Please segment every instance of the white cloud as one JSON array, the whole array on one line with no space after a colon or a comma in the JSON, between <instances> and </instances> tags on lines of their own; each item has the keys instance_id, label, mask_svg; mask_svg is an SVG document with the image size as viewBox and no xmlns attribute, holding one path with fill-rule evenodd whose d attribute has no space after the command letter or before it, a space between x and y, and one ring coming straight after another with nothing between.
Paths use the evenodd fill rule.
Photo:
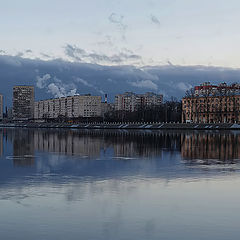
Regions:
<instances>
[{"instance_id":1,"label":"white cloud","mask_svg":"<svg viewBox=\"0 0 240 240\"><path fill-rule=\"evenodd\" d=\"M54 97L58 98L62 97L71 96L77 95L77 89L72 89L68 91L66 89L64 85L60 85L55 83L52 83L47 86L47 92L52 94Z\"/></svg>"},{"instance_id":2,"label":"white cloud","mask_svg":"<svg viewBox=\"0 0 240 240\"><path fill-rule=\"evenodd\" d=\"M89 87L93 88L94 86L93 85L88 83L88 82L83 79L79 78L75 78L77 79L75 81L79 83L81 83L86 86Z\"/></svg>"},{"instance_id":3,"label":"white cloud","mask_svg":"<svg viewBox=\"0 0 240 240\"><path fill-rule=\"evenodd\" d=\"M181 82L177 84L176 87L181 90L184 91L186 91L193 87L193 86L187 83Z\"/></svg>"},{"instance_id":4,"label":"white cloud","mask_svg":"<svg viewBox=\"0 0 240 240\"><path fill-rule=\"evenodd\" d=\"M64 88L60 88L62 87L56 85L55 83L52 83L47 86L48 92L49 93L50 93L55 97L63 97L65 96L65 92Z\"/></svg>"},{"instance_id":5,"label":"white cloud","mask_svg":"<svg viewBox=\"0 0 240 240\"><path fill-rule=\"evenodd\" d=\"M90 88L92 88L98 92L102 94L105 94L103 90L99 89L93 85L89 83L85 80L81 78L77 77L76 79L75 77L75 82L80 83L81 83L86 86Z\"/></svg>"},{"instance_id":6,"label":"white cloud","mask_svg":"<svg viewBox=\"0 0 240 240\"><path fill-rule=\"evenodd\" d=\"M50 78L51 80L51 75L50 74L46 74L42 77L38 76L36 78L37 81L36 86L41 89L45 88L46 87L46 83Z\"/></svg>"},{"instance_id":7,"label":"white cloud","mask_svg":"<svg viewBox=\"0 0 240 240\"><path fill-rule=\"evenodd\" d=\"M41 89L46 89L47 93L49 93L53 95L53 96L57 98L62 97L77 95L77 89L73 83L68 84L64 84L61 79L56 78L58 77L54 77L52 78L50 74L44 74L46 75L36 77L36 86ZM47 82L49 81L50 83L48 84Z\"/></svg>"},{"instance_id":8,"label":"white cloud","mask_svg":"<svg viewBox=\"0 0 240 240\"><path fill-rule=\"evenodd\" d=\"M131 85L135 87L144 88L155 90L158 90L158 87L153 81L149 80L141 80L143 81L131 82L130 83Z\"/></svg>"}]
</instances>

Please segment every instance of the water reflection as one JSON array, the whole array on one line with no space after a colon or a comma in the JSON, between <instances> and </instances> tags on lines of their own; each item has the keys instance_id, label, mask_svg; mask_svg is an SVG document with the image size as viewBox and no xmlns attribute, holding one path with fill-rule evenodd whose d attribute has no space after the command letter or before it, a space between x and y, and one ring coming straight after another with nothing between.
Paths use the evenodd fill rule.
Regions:
<instances>
[{"instance_id":1,"label":"water reflection","mask_svg":"<svg viewBox=\"0 0 240 240\"><path fill-rule=\"evenodd\" d=\"M35 152L43 152L63 155L78 156L82 158L93 159L98 159L103 156L121 160L129 160L138 158L151 159L162 159L166 153L176 155L181 154L181 158L187 162L192 163L197 162L201 162L205 164L218 163L236 163L240 158L240 132L222 132L172 131L108 131L66 130L42 129L38 130L34 129L0 129L0 155L3 156L4 140L8 145L12 143L12 159L15 166L33 166L35 162Z\"/></svg>"},{"instance_id":2,"label":"water reflection","mask_svg":"<svg viewBox=\"0 0 240 240\"><path fill-rule=\"evenodd\" d=\"M105 131L38 129L2 129L0 132L0 140L2 152L2 158L8 161L0 161L0 166L3 172L0 176L0 184L7 183L9 180L18 179L30 174L45 174L44 180L58 182L66 182L66 179L75 177L82 181L90 178L96 180L102 179L139 178L144 177L151 178L174 179L179 178L183 179L188 178L211 177L228 172L239 172L240 168L239 162L240 146L239 142L240 138L240 133L228 131L224 132L172 131ZM19 170L13 168L23 168Z\"/></svg>"},{"instance_id":3,"label":"water reflection","mask_svg":"<svg viewBox=\"0 0 240 240\"><path fill-rule=\"evenodd\" d=\"M240 132L150 131L99 131L39 129L0 129L0 199L1 205L0 234L3 239L40 239L97 239L101 240L120 239L156 240L161 239L196 239L238 239L240 233L238 223L240 219L238 212L240 195L238 190L240 182L238 162Z\"/></svg>"},{"instance_id":4,"label":"water reflection","mask_svg":"<svg viewBox=\"0 0 240 240\"><path fill-rule=\"evenodd\" d=\"M104 131L55 131L38 131L34 133L34 138L33 140L35 149L41 151L62 153L71 155L88 156L91 158L95 158L100 157L101 151L105 151L110 148L112 148L114 157L149 157L160 156L163 148L168 148L170 152L171 150L180 149L180 139L178 134L167 134L147 133L147 134L138 132Z\"/></svg>"},{"instance_id":5,"label":"water reflection","mask_svg":"<svg viewBox=\"0 0 240 240\"><path fill-rule=\"evenodd\" d=\"M199 162L205 164L218 163L216 164L232 163L236 163L240 158L240 134L232 132L212 132L208 133L202 132L195 132L193 133L181 134L181 152L182 158L187 160L191 163Z\"/></svg>"}]
</instances>

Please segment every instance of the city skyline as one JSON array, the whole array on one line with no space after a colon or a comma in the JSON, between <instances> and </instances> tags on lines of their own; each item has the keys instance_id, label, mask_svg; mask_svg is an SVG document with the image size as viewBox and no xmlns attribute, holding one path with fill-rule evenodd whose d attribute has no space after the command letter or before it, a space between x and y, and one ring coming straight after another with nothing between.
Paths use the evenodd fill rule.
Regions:
<instances>
[{"instance_id":1,"label":"city skyline","mask_svg":"<svg viewBox=\"0 0 240 240\"><path fill-rule=\"evenodd\" d=\"M21 239L50 240L96 239L100 240L115 239L151 240L162 239L204 239L219 240L223 239L236 240L240 234L239 223L240 147L240 34L237 30L240 19L240 1L234 0L93 0L89 1L81 0L10 0L1 2L0 13L0 170L0 194L1 208L0 233L3 240Z\"/></svg>"}]
</instances>

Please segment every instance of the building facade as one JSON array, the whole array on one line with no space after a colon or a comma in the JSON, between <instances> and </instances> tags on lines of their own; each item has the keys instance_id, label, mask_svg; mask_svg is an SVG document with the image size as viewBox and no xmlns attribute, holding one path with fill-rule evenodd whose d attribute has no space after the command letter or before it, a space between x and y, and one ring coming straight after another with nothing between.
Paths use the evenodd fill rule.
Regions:
<instances>
[{"instance_id":1,"label":"building facade","mask_svg":"<svg viewBox=\"0 0 240 240\"><path fill-rule=\"evenodd\" d=\"M101 96L81 95L75 95L77 96L72 96L53 99L39 101L35 102L34 111L34 119L54 119L62 117L72 119L70 118L87 117L100 117L101 115Z\"/></svg>"},{"instance_id":2,"label":"building facade","mask_svg":"<svg viewBox=\"0 0 240 240\"><path fill-rule=\"evenodd\" d=\"M156 94L151 92L148 92L144 94L136 94L131 92L127 92L123 94L119 94L115 96L115 110L120 111L126 111L133 112L138 110L142 108L143 107L161 105L163 102L163 95Z\"/></svg>"},{"instance_id":3,"label":"building facade","mask_svg":"<svg viewBox=\"0 0 240 240\"><path fill-rule=\"evenodd\" d=\"M211 84L210 82L206 82L202 84L194 87L194 96L204 96L220 94L223 95L235 94L240 93L240 84L235 83L230 85L225 84L227 83L222 83L218 85Z\"/></svg>"},{"instance_id":4,"label":"building facade","mask_svg":"<svg viewBox=\"0 0 240 240\"><path fill-rule=\"evenodd\" d=\"M205 84L200 86L195 87L192 95L186 95L182 100L182 122L207 123L231 123L240 122L240 96L239 87L237 84L228 86L225 84L221 84L217 86L213 85Z\"/></svg>"},{"instance_id":5,"label":"building facade","mask_svg":"<svg viewBox=\"0 0 240 240\"><path fill-rule=\"evenodd\" d=\"M13 89L13 120L26 120L33 119L34 115L34 87L32 86L14 86Z\"/></svg>"}]
</instances>

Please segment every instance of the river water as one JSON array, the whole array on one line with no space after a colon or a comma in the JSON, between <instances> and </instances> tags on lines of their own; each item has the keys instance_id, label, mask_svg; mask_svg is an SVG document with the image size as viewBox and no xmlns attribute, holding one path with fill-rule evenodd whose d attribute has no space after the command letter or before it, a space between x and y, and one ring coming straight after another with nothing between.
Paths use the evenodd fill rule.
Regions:
<instances>
[{"instance_id":1,"label":"river water","mask_svg":"<svg viewBox=\"0 0 240 240\"><path fill-rule=\"evenodd\" d=\"M65 240L120 240L185 239L198 240L202 239L223 240L239 239L240 231L239 225L240 221L240 132L228 131L213 132L209 131L114 131L90 130L22 129L0 129L0 235L2 240L19 240L23 239L46 240L50 239Z\"/></svg>"}]
</instances>

